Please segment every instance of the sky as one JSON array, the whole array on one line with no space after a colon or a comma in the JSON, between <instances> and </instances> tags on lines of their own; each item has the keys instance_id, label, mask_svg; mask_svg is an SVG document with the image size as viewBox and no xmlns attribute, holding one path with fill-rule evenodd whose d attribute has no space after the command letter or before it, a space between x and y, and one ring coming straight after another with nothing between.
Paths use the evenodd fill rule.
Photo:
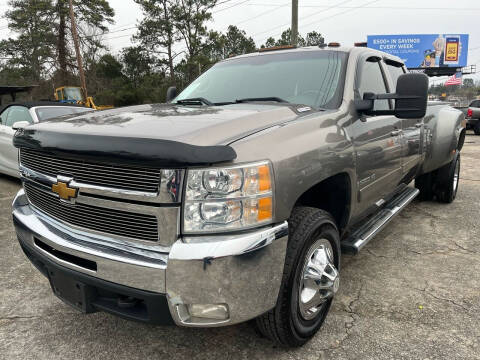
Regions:
<instances>
[{"instance_id":1,"label":"sky","mask_svg":"<svg viewBox=\"0 0 480 360\"><path fill-rule=\"evenodd\" d=\"M474 0L347 0L299 0L299 31L302 35L314 30L321 33L328 42L334 41L349 46L358 41L366 41L367 35L380 34L420 34L463 33L470 34L468 63L477 65L480 72L480 0ZM254 39L257 45L261 45L270 36L279 37L282 31L290 26L291 16L291 0L218 0L219 5L213 9L213 20L208 24L208 28L219 31L225 31L230 24L236 25ZM132 0L108 0L115 12L115 24L110 27L111 33L104 37L111 51L116 53L126 46L132 45L131 37L136 31L135 26L142 17L142 9ZM6 19L0 18L0 39L11 35L6 27L7 23ZM0 15L7 10L7 0L0 0ZM473 78L480 81L480 73ZM440 83L445 78L436 78Z\"/></svg>"}]
</instances>

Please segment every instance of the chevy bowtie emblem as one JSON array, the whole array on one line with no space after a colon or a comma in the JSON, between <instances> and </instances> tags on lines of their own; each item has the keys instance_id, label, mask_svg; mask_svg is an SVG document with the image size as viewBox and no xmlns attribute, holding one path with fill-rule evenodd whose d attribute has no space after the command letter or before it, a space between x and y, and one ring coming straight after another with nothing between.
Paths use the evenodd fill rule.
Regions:
<instances>
[{"instance_id":1,"label":"chevy bowtie emblem","mask_svg":"<svg viewBox=\"0 0 480 360\"><path fill-rule=\"evenodd\" d=\"M60 181L58 181L57 184L53 184L52 187L52 191L57 194L59 195L60 199L66 200L68 201L73 198L76 198L78 193L78 189L76 188L72 188L68 186L68 183Z\"/></svg>"}]
</instances>

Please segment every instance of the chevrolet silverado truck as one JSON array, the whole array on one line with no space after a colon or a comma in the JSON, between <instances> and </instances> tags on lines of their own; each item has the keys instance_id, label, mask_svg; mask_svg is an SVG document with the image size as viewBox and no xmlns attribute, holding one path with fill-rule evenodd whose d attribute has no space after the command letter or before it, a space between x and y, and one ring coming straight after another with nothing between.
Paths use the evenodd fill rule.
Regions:
<instances>
[{"instance_id":1,"label":"chevrolet silverado truck","mask_svg":"<svg viewBox=\"0 0 480 360\"><path fill-rule=\"evenodd\" d=\"M284 346L300 346L314 336L324 321L339 287L342 253L356 254L401 210L418 195L424 200L454 201L459 183L460 153L465 137L464 114L444 104L427 105L428 78L422 74L409 74L399 58L367 48L329 46L263 51L227 59L216 64L177 95L175 89L168 89L167 103L120 108L43 122L17 129L13 142L18 149L23 186L13 202L13 218L20 245L28 258L48 279L55 296L85 313L104 311L129 319L156 324L173 324L189 327L215 327L253 320L261 334Z\"/></svg>"}]
</instances>

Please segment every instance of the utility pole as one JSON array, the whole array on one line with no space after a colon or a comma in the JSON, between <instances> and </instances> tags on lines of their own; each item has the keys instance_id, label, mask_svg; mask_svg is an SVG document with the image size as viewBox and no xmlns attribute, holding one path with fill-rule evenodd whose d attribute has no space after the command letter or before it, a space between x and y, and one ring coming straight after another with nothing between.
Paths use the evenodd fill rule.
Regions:
<instances>
[{"instance_id":1,"label":"utility pole","mask_svg":"<svg viewBox=\"0 0 480 360\"><path fill-rule=\"evenodd\" d=\"M297 46L298 38L298 0L292 0L292 15L291 36L291 45L296 46Z\"/></svg>"},{"instance_id":2,"label":"utility pole","mask_svg":"<svg viewBox=\"0 0 480 360\"><path fill-rule=\"evenodd\" d=\"M87 92L85 76L83 68L83 64L82 59L80 52L80 48L77 30L74 12L73 9L72 0L69 0L69 8L70 12L71 24L72 33L74 44L76 55L80 79L82 90L84 97L84 101L87 101Z\"/></svg>"}]
</instances>

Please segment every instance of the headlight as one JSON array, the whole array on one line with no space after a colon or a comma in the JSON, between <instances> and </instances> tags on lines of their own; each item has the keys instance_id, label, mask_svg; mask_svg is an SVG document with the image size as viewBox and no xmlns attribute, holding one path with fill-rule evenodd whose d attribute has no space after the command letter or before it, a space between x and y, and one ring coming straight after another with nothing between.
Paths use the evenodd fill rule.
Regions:
<instances>
[{"instance_id":1,"label":"headlight","mask_svg":"<svg viewBox=\"0 0 480 360\"><path fill-rule=\"evenodd\" d=\"M267 161L243 166L188 170L185 198L184 219L184 230L191 233L218 230L236 230L253 227L271 221L273 217L272 178L271 166Z\"/></svg>"}]
</instances>

